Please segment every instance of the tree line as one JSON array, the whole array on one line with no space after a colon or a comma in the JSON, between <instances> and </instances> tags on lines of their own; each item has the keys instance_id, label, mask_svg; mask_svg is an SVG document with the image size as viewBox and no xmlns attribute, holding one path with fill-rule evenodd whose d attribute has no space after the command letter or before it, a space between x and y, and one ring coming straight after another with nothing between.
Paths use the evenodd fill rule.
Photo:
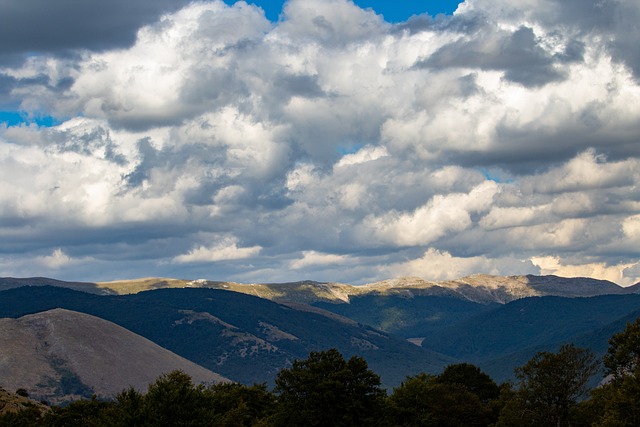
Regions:
<instances>
[{"instance_id":1,"label":"tree line","mask_svg":"<svg viewBox=\"0 0 640 427\"><path fill-rule=\"evenodd\" d=\"M39 426L94 426L210 426L233 427L253 426L272 427L432 426L436 427L481 426L538 426L542 427L586 426L611 427L640 425L640 318L610 338L608 351L601 362L588 350L565 344L556 352L541 352L515 371L515 381L499 385L476 366L466 363L449 365L439 376L423 373L408 377L388 394L381 386L380 377L369 369L364 358L354 356L347 360L335 349L311 353L307 359L294 361L290 367L279 371L272 391L265 384L245 385L234 383L224 383L207 386L194 384L187 374L177 370L161 376L143 393L131 388L122 391L112 400L80 400L63 407L53 407L43 414L34 407L0 417L0 427ZM605 374L599 386L589 390L589 380L600 371Z\"/></svg>"}]
</instances>

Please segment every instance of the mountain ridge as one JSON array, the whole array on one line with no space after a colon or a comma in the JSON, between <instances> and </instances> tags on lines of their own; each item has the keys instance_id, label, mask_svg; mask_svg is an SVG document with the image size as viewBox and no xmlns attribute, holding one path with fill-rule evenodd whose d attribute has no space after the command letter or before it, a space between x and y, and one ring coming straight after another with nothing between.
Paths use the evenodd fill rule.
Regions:
<instances>
[{"instance_id":1,"label":"mountain ridge","mask_svg":"<svg viewBox=\"0 0 640 427\"><path fill-rule=\"evenodd\" d=\"M309 280L280 283L242 283L201 279L191 280L153 277L105 282L68 282L40 277L34 278L0 278L0 291L21 286L38 286L47 285L64 287L91 293L106 295L116 295L133 294L148 290L168 288L205 288L229 290L256 296L279 302L290 302L310 304L319 302L348 303L351 298L370 294L383 295L398 295L410 298L417 296L442 296L462 299L483 304L496 303L504 304L522 298L537 296L586 297L615 294L640 293L640 283L626 288L609 281L583 277L574 277L570 278L551 275L541 276L534 275L500 276L481 274L476 274L458 279L442 281L431 281L416 277L401 277L360 285L353 285L336 282L320 282Z\"/></svg>"}]
</instances>

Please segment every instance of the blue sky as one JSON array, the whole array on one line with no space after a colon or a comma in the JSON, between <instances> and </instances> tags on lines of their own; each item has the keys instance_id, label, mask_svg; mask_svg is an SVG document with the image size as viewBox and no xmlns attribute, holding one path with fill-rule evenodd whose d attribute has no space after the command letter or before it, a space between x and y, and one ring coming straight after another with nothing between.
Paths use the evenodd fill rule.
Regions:
<instances>
[{"instance_id":1,"label":"blue sky","mask_svg":"<svg viewBox=\"0 0 640 427\"><path fill-rule=\"evenodd\" d=\"M18 111L0 111L0 124L4 123L7 126L18 126L22 124L29 124L33 123L39 126L48 127L56 125L61 122L50 116L29 116L27 113Z\"/></svg>"},{"instance_id":2,"label":"blue sky","mask_svg":"<svg viewBox=\"0 0 640 427\"><path fill-rule=\"evenodd\" d=\"M455 10L460 2L453 0L374 0L356 0L355 3L363 8L371 8L379 14L382 14L387 21L395 23L405 21L413 15L428 13L433 16L440 14L452 14ZM268 19L272 21L277 21L285 1L273 0L259 0L257 1L248 1L248 3L255 4L261 7L265 12ZM236 1L224 0L228 4L232 4Z\"/></svg>"},{"instance_id":3,"label":"blue sky","mask_svg":"<svg viewBox=\"0 0 640 427\"><path fill-rule=\"evenodd\" d=\"M308 279L359 284L399 276L416 276L432 280L453 279L475 273L506 275L541 274L594 277L629 285L640 281L640 57L638 49L640 1L602 2L598 0L469 0L452 16L456 3L418 1L355 3L349 0L288 0L285 17L278 19L281 2L266 4L268 19L256 4L179 0L32 0L0 2L0 276L48 276L71 280L100 280L152 276L268 283ZM441 17L406 20L415 13Z\"/></svg>"}]
</instances>

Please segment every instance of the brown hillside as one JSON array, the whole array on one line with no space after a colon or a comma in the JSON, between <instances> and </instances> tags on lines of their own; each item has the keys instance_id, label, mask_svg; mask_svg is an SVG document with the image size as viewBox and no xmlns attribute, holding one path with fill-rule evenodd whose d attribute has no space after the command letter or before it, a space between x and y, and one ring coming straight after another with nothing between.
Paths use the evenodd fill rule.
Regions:
<instances>
[{"instance_id":1,"label":"brown hillside","mask_svg":"<svg viewBox=\"0 0 640 427\"><path fill-rule=\"evenodd\" d=\"M131 385L142 392L161 374L177 369L182 370L191 376L196 383L216 383L226 379L169 351L142 337L108 321L89 315L61 309L56 309L15 319L6 318L0 319L0 385L9 391L24 387L32 398L47 400L52 403L76 399L86 395L112 396Z\"/></svg>"}]
</instances>

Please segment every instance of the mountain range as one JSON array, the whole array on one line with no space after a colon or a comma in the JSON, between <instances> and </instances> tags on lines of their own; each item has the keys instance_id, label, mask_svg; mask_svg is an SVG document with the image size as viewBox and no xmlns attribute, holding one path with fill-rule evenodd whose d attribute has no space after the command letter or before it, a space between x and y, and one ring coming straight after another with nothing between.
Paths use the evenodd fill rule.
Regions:
<instances>
[{"instance_id":1,"label":"mountain range","mask_svg":"<svg viewBox=\"0 0 640 427\"><path fill-rule=\"evenodd\" d=\"M308 280L288 283L259 283L243 284L235 282L213 281L202 279L190 280L166 278L147 278L106 282L69 282L46 278L0 278L0 291L23 286L41 286L46 285L69 288L91 293L106 295L136 293L148 290L171 288L206 288L230 290L276 301L309 303L320 302L350 303L351 298L365 295L440 296L451 297L486 304L494 302L503 304L521 298L537 296L586 297L602 295L640 293L640 283L627 287L622 287L610 281L587 278L567 278L550 275L546 276L497 276L482 274L476 274L455 280L441 281L429 281L416 277L404 277L360 285L354 285L332 282L320 282Z\"/></svg>"},{"instance_id":2,"label":"mountain range","mask_svg":"<svg viewBox=\"0 0 640 427\"><path fill-rule=\"evenodd\" d=\"M364 357L374 371L380 374L386 387L396 386L407 376L423 372L438 373L448 364L465 361L479 366L499 381L511 378L515 367L524 363L538 351L556 349L563 343L572 342L591 349L599 356L606 351L608 338L640 315L640 285L624 288L608 281L550 276L499 276L475 275L454 281L432 282L416 278L402 278L358 286L308 281L286 283L242 284L231 282L150 278L96 283L67 282L44 278L21 279L0 278L0 316L3 320L27 324L31 315L70 317L82 315L116 325L204 368L209 374L248 384L273 381L279 370L308 355L309 351L337 348L346 356L357 355ZM128 369L127 364L139 356L119 358L102 348L94 351L105 355L104 360L94 359L92 370L101 371L108 363ZM101 385L101 380L70 369L83 385L96 392ZM6 385L6 373L0 372L0 385L9 389L20 384ZM115 331L104 326L105 335L120 336ZM69 334L79 342L89 334ZM85 343L70 353L84 354ZM88 329L81 321L75 321L79 329ZM68 355L64 367L73 366Z\"/></svg>"}]
</instances>

